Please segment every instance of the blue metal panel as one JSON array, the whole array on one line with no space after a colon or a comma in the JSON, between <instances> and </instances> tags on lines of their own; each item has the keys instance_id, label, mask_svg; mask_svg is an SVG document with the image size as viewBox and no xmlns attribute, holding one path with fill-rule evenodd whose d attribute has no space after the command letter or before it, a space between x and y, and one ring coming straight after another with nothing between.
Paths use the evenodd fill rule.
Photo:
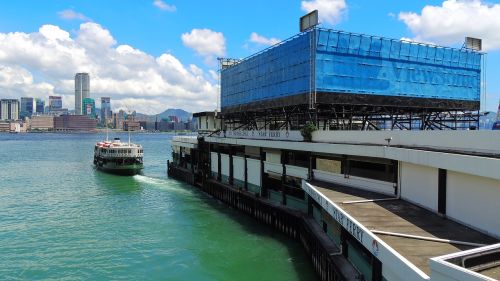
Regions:
<instances>
[{"instance_id":1,"label":"blue metal panel","mask_svg":"<svg viewBox=\"0 0 500 281\"><path fill-rule=\"evenodd\" d=\"M282 44L255 55L234 66L221 71L221 106L224 107L288 96L306 92L309 92L311 44L310 39L311 33L304 33L282 43Z\"/></svg>"},{"instance_id":2,"label":"blue metal panel","mask_svg":"<svg viewBox=\"0 0 500 281\"><path fill-rule=\"evenodd\" d=\"M316 62L316 90L320 92L326 92L414 97L419 98L432 98L476 101L480 101L480 86L481 54L473 51L454 49L356 34L352 34L338 31L318 29L318 45L323 47L317 49ZM337 42L326 38L339 38Z\"/></svg>"},{"instance_id":3,"label":"blue metal panel","mask_svg":"<svg viewBox=\"0 0 500 281\"><path fill-rule=\"evenodd\" d=\"M310 32L300 34L276 46L254 55L233 66L221 71L221 108L306 93L310 92L311 56L311 45L315 45L315 84L317 92L325 92L355 94L365 94L473 101L480 101L481 54L477 52L436 46L324 29L317 29ZM317 39L311 44L312 34Z\"/></svg>"}]
</instances>

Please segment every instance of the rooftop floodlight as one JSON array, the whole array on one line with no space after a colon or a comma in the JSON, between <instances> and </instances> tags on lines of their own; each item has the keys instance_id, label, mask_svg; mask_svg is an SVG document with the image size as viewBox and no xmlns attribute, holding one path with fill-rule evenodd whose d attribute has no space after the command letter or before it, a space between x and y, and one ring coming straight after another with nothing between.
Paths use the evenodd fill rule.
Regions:
<instances>
[{"instance_id":1,"label":"rooftop floodlight","mask_svg":"<svg viewBox=\"0 0 500 281\"><path fill-rule=\"evenodd\" d=\"M315 10L305 15L300 18L300 32L303 32L312 28L317 25L318 25L318 10Z\"/></svg>"},{"instance_id":2,"label":"rooftop floodlight","mask_svg":"<svg viewBox=\"0 0 500 281\"><path fill-rule=\"evenodd\" d=\"M467 37L466 36L464 45L466 49L469 49L477 51L481 51L482 49L482 39L470 37Z\"/></svg>"}]
</instances>

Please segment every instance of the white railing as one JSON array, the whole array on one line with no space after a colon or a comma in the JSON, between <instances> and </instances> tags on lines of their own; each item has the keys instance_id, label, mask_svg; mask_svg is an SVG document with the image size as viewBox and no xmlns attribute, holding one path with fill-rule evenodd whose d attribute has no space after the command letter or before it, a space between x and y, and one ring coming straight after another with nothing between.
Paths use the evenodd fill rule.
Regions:
<instances>
[{"instance_id":1,"label":"white railing","mask_svg":"<svg viewBox=\"0 0 500 281\"><path fill-rule=\"evenodd\" d=\"M143 153L102 153L95 155L97 156L109 158L128 158L143 157Z\"/></svg>"},{"instance_id":2,"label":"white railing","mask_svg":"<svg viewBox=\"0 0 500 281\"><path fill-rule=\"evenodd\" d=\"M431 271L431 276L440 276L439 280L446 281L464 280L471 281L493 281L497 279L490 278L481 274L465 268L462 263L466 260L475 257L479 258L483 256L485 264L490 263L494 266L499 261L493 256L500 251L500 244L495 244L487 246L469 250L451 254L433 258L432 257L429 263ZM484 255L493 254L491 260L484 256ZM456 262L450 262L454 260Z\"/></svg>"}]
</instances>

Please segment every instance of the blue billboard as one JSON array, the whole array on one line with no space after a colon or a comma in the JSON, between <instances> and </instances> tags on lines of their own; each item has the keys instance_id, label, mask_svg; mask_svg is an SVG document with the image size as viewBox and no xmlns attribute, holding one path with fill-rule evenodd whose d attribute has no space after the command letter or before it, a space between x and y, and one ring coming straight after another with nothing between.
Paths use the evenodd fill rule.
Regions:
<instances>
[{"instance_id":1,"label":"blue billboard","mask_svg":"<svg viewBox=\"0 0 500 281\"><path fill-rule=\"evenodd\" d=\"M297 35L277 45L243 60L237 64L221 71L221 104L223 108L288 97L313 91L324 93L362 94L367 95L453 100L480 102L480 84L482 54L472 50L443 47L325 29L314 29L308 32Z\"/></svg>"}]
</instances>

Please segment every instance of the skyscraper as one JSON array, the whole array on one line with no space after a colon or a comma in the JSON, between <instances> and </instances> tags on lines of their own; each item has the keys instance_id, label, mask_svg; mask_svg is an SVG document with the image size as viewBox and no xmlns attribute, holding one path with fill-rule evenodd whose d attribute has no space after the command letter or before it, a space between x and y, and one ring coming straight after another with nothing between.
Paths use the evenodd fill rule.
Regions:
<instances>
[{"instance_id":1,"label":"skyscraper","mask_svg":"<svg viewBox=\"0 0 500 281\"><path fill-rule=\"evenodd\" d=\"M58 111L62 110L62 97L60 96L49 96L49 112Z\"/></svg>"},{"instance_id":2,"label":"skyscraper","mask_svg":"<svg viewBox=\"0 0 500 281\"><path fill-rule=\"evenodd\" d=\"M36 106L36 113L39 114L43 114L44 112L45 105L45 101L41 99L37 99L35 100Z\"/></svg>"},{"instance_id":3,"label":"skyscraper","mask_svg":"<svg viewBox=\"0 0 500 281\"><path fill-rule=\"evenodd\" d=\"M77 73L75 76L75 114L78 115L82 115L83 113L82 101L86 98L90 98L90 81L89 74L87 73Z\"/></svg>"},{"instance_id":4,"label":"skyscraper","mask_svg":"<svg viewBox=\"0 0 500 281\"><path fill-rule=\"evenodd\" d=\"M30 97L21 97L21 104L20 115L21 119L25 118L26 117L31 117L33 113L33 103L34 99Z\"/></svg>"},{"instance_id":5,"label":"skyscraper","mask_svg":"<svg viewBox=\"0 0 500 281\"><path fill-rule=\"evenodd\" d=\"M3 99L1 100L0 101L0 120L18 120L19 118L19 100L15 99Z\"/></svg>"},{"instance_id":6,"label":"skyscraper","mask_svg":"<svg viewBox=\"0 0 500 281\"><path fill-rule=\"evenodd\" d=\"M110 97L101 97L101 103L100 116L102 123L104 123L105 124L107 119L111 118L111 110L110 101Z\"/></svg>"},{"instance_id":7,"label":"skyscraper","mask_svg":"<svg viewBox=\"0 0 500 281\"><path fill-rule=\"evenodd\" d=\"M82 102L83 106L83 115L86 115L94 119L95 119L96 115L95 112L95 103L94 99L88 98L84 98Z\"/></svg>"}]
</instances>

